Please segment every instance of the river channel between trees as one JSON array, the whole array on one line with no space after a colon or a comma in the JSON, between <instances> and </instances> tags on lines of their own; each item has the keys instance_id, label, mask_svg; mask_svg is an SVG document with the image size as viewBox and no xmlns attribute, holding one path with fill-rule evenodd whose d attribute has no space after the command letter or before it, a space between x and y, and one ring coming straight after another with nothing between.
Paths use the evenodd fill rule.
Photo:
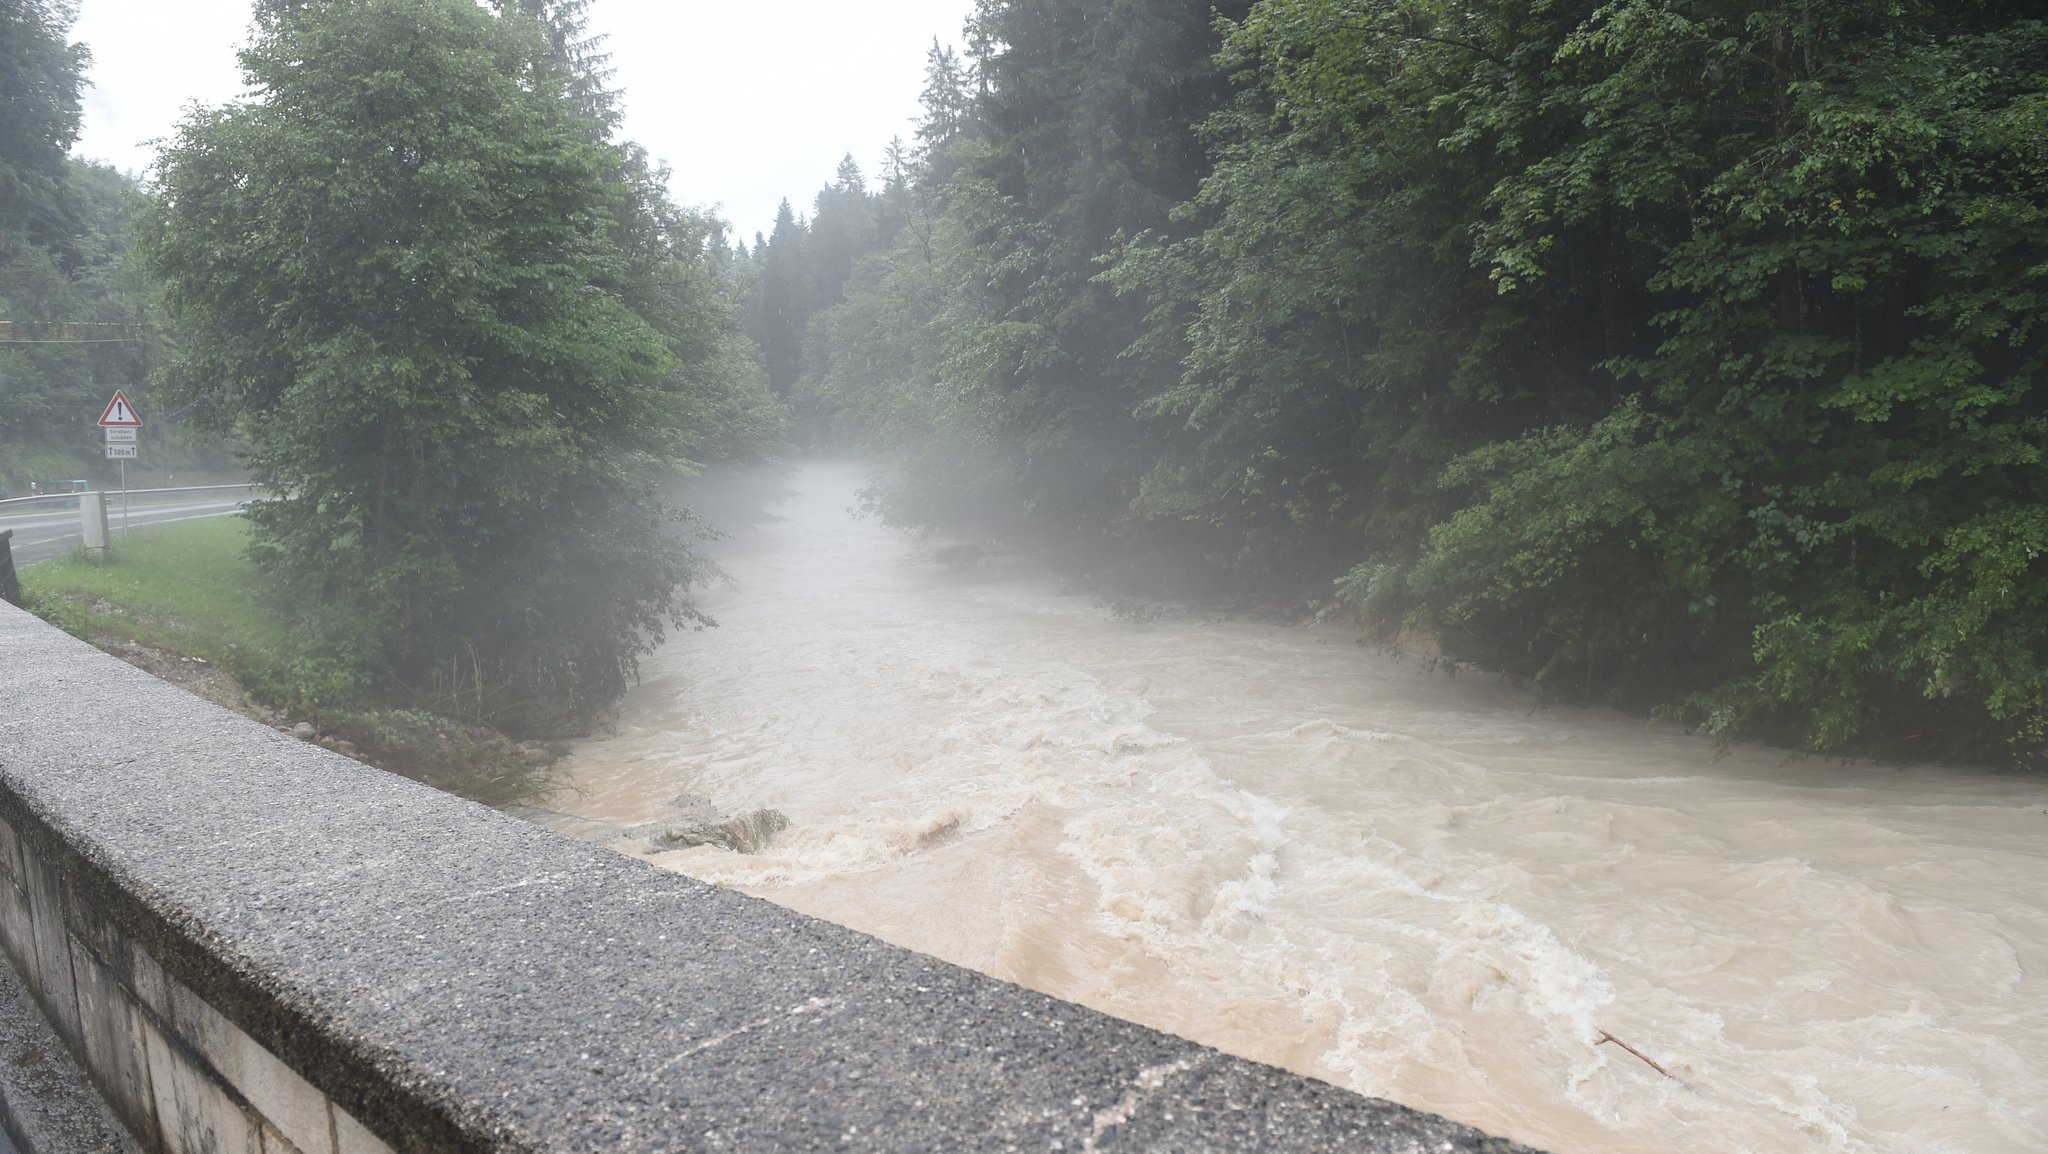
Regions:
<instances>
[{"instance_id":1,"label":"river channel between trees","mask_svg":"<svg viewBox=\"0 0 2048 1154\"><path fill-rule=\"evenodd\" d=\"M656 819L679 793L786 812L793 824L757 855L705 846L649 855L653 861L1063 998L1567 1154L1673 1151L2013 1152L2048 1149L2048 781L2014 772L1786 760L1772 749L1715 750L1675 727L1595 709L1540 709L1517 688L1362 646L1345 626L1288 627L1188 613L1141 620L1111 612L1023 557L944 565L913 539L852 515L860 468L815 462L798 470L776 519L712 547L731 580L700 597L720 627L677 634L649 660L613 734L579 744L564 765L575 788L556 803L576 815L627 824Z\"/></svg>"}]
</instances>

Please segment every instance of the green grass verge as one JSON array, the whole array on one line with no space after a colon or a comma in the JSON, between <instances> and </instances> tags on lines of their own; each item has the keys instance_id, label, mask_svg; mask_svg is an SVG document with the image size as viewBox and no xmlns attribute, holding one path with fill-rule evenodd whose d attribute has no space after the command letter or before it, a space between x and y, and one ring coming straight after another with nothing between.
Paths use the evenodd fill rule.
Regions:
<instances>
[{"instance_id":1,"label":"green grass verge","mask_svg":"<svg viewBox=\"0 0 2048 1154\"><path fill-rule=\"evenodd\" d=\"M94 561L81 552L22 568L19 575L31 611L72 634L121 654L121 644L129 641L176 656L201 658L229 674L250 699L268 708L270 721L311 720L324 735L340 739L340 751L491 805L539 801L556 787L548 768L559 751L516 743L488 729L390 701L340 700L315 713L294 700L294 660L303 668L309 655L294 653L291 615L280 603L265 575L247 558L248 526L240 517L221 517L138 531L118 537L107 561Z\"/></svg>"},{"instance_id":2,"label":"green grass verge","mask_svg":"<svg viewBox=\"0 0 2048 1154\"><path fill-rule=\"evenodd\" d=\"M247 557L248 526L240 517L219 517L118 536L106 561L90 560L82 551L23 568L19 576L32 611L84 640L113 636L218 664L249 686L279 684L289 666L288 621L270 596L267 582Z\"/></svg>"}]
</instances>

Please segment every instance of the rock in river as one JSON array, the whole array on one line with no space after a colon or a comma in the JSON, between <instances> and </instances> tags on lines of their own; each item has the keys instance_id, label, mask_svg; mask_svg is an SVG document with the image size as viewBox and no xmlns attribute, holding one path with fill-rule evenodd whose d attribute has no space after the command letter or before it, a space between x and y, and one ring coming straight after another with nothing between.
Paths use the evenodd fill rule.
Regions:
<instances>
[{"instance_id":1,"label":"rock in river","mask_svg":"<svg viewBox=\"0 0 2048 1154\"><path fill-rule=\"evenodd\" d=\"M740 816L723 820L708 820L692 815L681 820L656 823L629 832L648 830L647 840L664 850L702 845L711 845L741 853L756 853L771 843L775 834L789 827L789 819L780 810L758 809Z\"/></svg>"}]
</instances>

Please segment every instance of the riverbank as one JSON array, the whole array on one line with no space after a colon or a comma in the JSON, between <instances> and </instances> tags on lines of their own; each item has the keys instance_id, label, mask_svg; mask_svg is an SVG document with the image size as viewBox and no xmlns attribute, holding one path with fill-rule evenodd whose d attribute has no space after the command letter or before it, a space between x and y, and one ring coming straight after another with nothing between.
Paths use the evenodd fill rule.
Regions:
<instances>
[{"instance_id":1,"label":"riverbank","mask_svg":"<svg viewBox=\"0 0 2048 1154\"><path fill-rule=\"evenodd\" d=\"M246 553L247 527L240 519L223 517L134 532L122 538L109 561L95 561L80 552L23 568L20 578L30 611L116 657L199 696L275 728L361 761L488 804L535 803L553 791L550 770L566 747L511 739L493 730L416 708L403 708L362 698L309 702L296 690L289 618Z\"/></svg>"}]
</instances>

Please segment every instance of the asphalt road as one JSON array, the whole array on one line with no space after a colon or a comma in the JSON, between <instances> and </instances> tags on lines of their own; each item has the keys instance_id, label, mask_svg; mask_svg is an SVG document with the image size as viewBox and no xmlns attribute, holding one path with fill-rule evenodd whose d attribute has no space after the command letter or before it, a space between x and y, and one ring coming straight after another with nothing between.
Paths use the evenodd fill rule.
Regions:
<instances>
[{"instance_id":1,"label":"asphalt road","mask_svg":"<svg viewBox=\"0 0 2048 1154\"><path fill-rule=\"evenodd\" d=\"M12 547L15 563L22 566L63 554L82 545L81 517L77 509L45 506L11 514L0 514L0 530L14 529ZM157 497L133 500L124 517L118 494L109 494L108 523L110 531L117 539L122 532L190 520L233 515L250 499L247 493L221 494L199 493L184 501Z\"/></svg>"}]
</instances>

